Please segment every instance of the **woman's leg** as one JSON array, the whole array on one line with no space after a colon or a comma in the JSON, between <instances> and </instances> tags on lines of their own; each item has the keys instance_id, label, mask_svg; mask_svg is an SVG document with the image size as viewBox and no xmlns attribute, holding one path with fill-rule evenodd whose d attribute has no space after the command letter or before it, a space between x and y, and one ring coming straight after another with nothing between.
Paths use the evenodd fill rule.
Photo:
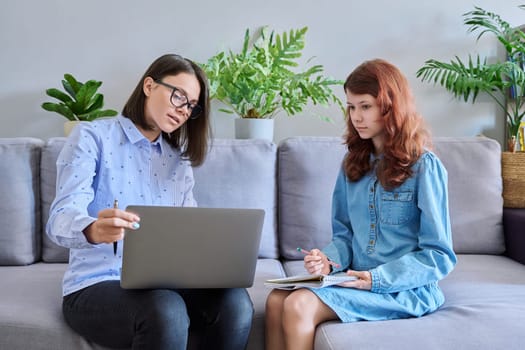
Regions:
<instances>
[{"instance_id":1,"label":"woman's leg","mask_svg":"<svg viewBox=\"0 0 525 350\"><path fill-rule=\"evenodd\" d=\"M120 288L120 281L106 281L86 288L65 297L63 301L63 311L66 322L77 332L89 340L107 347L141 349L186 349L188 334L189 321L184 300L176 291L159 289L155 290L127 290Z\"/></svg>"},{"instance_id":2,"label":"woman's leg","mask_svg":"<svg viewBox=\"0 0 525 350\"><path fill-rule=\"evenodd\" d=\"M286 290L275 289L271 291L266 300L265 315L265 348L269 350L278 350L285 349L285 343L283 325L283 318L284 302L291 292Z\"/></svg>"},{"instance_id":3,"label":"woman's leg","mask_svg":"<svg viewBox=\"0 0 525 350\"><path fill-rule=\"evenodd\" d=\"M323 322L331 320L337 320L338 318L334 311L321 301L314 293L307 289L300 289L295 291L285 298L283 308L282 324L283 326L286 349L302 350L313 349L314 340L316 327Z\"/></svg>"},{"instance_id":4,"label":"woman's leg","mask_svg":"<svg viewBox=\"0 0 525 350\"><path fill-rule=\"evenodd\" d=\"M245 349L247 343L251 328L253 313L253 304L246 290L242 288L235 288L231 289L206 289L184 290L180 291L186 303L191 322L190 330L199 334L200 342L200 349L217 349L240 350Z\"/></svg>"}]
</instances>

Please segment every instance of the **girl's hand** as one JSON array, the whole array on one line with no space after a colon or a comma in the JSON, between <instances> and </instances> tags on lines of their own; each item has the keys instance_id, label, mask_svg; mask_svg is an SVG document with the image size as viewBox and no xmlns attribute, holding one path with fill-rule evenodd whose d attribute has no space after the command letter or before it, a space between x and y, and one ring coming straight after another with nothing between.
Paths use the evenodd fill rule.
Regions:
<instances>
[{"instance_id":1,"label":"girl's hand","mask_svg":"<svg viewBox=\"0 0 525 350\"><path fill-rule=\"evenodd\" d=\"M137 215L120 209L113 208L109 209L103 209L98 214L98 218L84 230L84 234L89 242L94 244L103 243L111 243L123 239L125 229L137 229L141 226L137 223L141 220Z\"/></svg>"},{"instance_id":2,"label":"girl's hand","mask_svg":"<svg viewBox=\"0 0 525 350\"><path fill-rule=\"evenodd\" d=\"M340 286L351 288L366 290L371 290L372 286L372 279L370 271L359 271L349 270L345 273L348 275L357 277L357 280L349 281L338 284Z\"/></svg>"},{"instance_id":3,"label":"girl's hand","mask_svg":"<svg viewBox=\"0 0 525 350\"><path fill-rule=\"evenodd\" d=\"M330 266L328 262L328 257L318 249L312 249L304 258L304 266L310 274L330 274Z\"/></svg>"}]
</instances>

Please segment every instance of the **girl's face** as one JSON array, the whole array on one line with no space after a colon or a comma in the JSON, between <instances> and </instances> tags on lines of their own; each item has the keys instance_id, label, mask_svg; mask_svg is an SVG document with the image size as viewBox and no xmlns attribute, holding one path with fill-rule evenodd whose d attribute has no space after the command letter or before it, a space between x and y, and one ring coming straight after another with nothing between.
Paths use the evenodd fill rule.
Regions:
<instances>
[{"instance_id":1,"label":"girl's face","mask_svg":"<svg viewBox=\"0 0 525 350\"><path fill-rule=\"evenodd\" d=\"M347 105L349 112L349 117L352 124L362 139L371 139L377 152L381 152L382 150L384 138L384 120L380 108L374 96L368 94L356 95L346 90Z\"/></svg>"},{"instance_id":2,"label":"girl's face","mask_svg":"<svg viewBox=\"0 0 525 350\"><path fill-rule=\"evenodd\" d=\"M143 90L146 97L145 102L145 116L147 124L153 127L153 130L140 130L149 140L153 141L160 135L161 131L168 133L175 131L187 121L191 113L192 106L197 106L200 93L200 87L198 79L193 74L184 73L180 73L176 75L169 75L164 77L158 81L154 81L151 77L147 77L144 81L143 86Z\"/></svg>"}]
</instances>

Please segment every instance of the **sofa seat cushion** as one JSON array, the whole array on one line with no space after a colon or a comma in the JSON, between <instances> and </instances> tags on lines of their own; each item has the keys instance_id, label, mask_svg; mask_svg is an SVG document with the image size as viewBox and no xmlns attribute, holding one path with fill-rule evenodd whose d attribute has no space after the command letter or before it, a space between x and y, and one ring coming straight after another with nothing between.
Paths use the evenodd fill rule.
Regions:
<instances>
[{"instance_id":1,"label":"sofa seat cushion","mask_svg":"<svg viewBox=\"0 0 525 350\"><path fill-rule=\"evenodd\" d=\"M253 286L247 289L253 303L254 309L254 314L252 322L252 327L247 348L251 350L264 350L265 310L265 304L267 296L270 293L271 289L264 286L264 282L268 279L285 277L284 269L279 261L275 259L258 259L255 278Z\"/></svg>"},{"instance_id":2,"label":"sofa seat cushion","mask_svg":"<svg viewBox=\"0 0 525 350\"><path fill-rule=\"evenodd\" d=\"M68 264L37 263L29 266L0 266L0 279L2 283L2 297L0 301L0 349L20 350L79 349L107 349L87 341L71 330L64 320L61 309L62 299L61 292L62 278ZM250 349L263 349L264 339L264 313L266 296L272 290L262 286L266 279L284 277L284 271L280 262L274 259L258 259L254 284L248 291L254 303L254 314L252 330L249 341Z\"/></svg>"},{"instance_id":3,"label":"sofa seat cushion","mask_svg":"<svg viewBox=\"0 0 525 350\"><path fill-rule=\"evenodd\" d=\"M489 255L458 255L458 263L454 271L440 283L446 298L445 303L437 312L418 318L372 322L359 322L348 324L333 322L324 323L318 327L315 340L315 349L401 349L405 350L414 349L480 349L522 349L525 342L525 305L523 301L525 294L525 266L503 256ZM298 264L294 263L294 268L298 268ZM475 329L475 334L469 331Z\"/></svg>"},{"instance_id":4,"label":"sofa seat cushion","mask_svg":"<svg viewBox=\"0 0 525 350\"><path fill-rule=\"evenodd\" d=\"M0 349L21 350L78 349L106 349L88 342L70 329L63 319L61 310L62 298L61 292L62 278L67 265L63 264L36 263L28 266L0 267L0 279L2 283L2 297L0 301Z\"/></svg>"}]
</instances>

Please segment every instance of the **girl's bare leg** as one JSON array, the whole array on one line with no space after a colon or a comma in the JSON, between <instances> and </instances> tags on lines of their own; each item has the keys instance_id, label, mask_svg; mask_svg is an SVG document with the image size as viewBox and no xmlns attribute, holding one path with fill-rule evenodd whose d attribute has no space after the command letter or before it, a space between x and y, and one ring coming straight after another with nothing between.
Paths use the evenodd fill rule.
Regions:
<instances>
[{"instance_id":1,"label":"girl's bare leg","mask_svg":"<svg viewBox=\"0 0 525 350\"><path fill-rule=\"evenodd\" d=\"M323 322L331 320L339 320L335 312L320 300L314 293L307 289L299 289L284 297L283 303L282 324L282 328L284 332L285 349L302 350L309 350L313 348L316 326Z\"/></svg>"},{"instance_id":2,"label":"girl's bare leg","mask_svg":"<svg viewBox=\"0 0 525 350\"><path fill-rule=\"evenodd\" d=\"M285 349L285 344L283 326L283 318L284 302L287 296L291 293L290 291L274 289L268 296L266 301L265 322L265 339L266 349L271 350L281 350Z\"/></svg>"}]
</instances>

